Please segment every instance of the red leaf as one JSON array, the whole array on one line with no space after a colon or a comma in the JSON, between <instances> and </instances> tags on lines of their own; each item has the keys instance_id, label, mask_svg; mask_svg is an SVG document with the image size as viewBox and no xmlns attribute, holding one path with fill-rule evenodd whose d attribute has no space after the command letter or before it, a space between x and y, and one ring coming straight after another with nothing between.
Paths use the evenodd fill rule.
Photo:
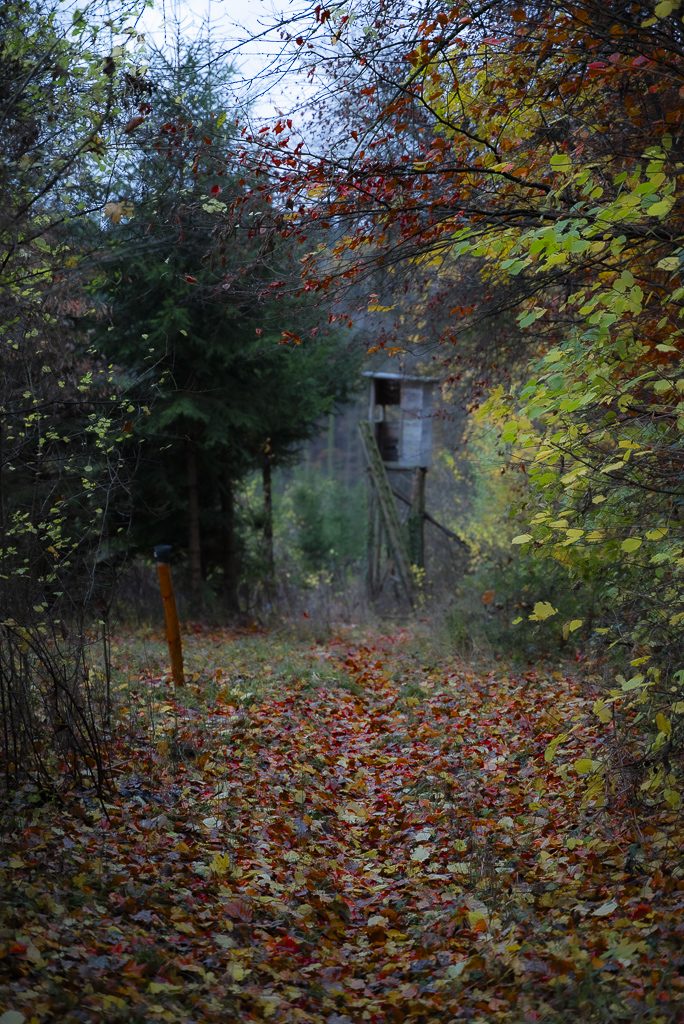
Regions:
<instances>
[{"instance_id":1,"label":"red leaf","mask_svg":"<svg viewBox=\"0 0 684 1024\"><path fill-rule=\"evenodd\" d=\"M127 123L123 129L124 133L128 134L132 132L143 123L145 119L144 116L139 115L130 119Z\"/></svg>"},{"instance_id":2,"label":"red leaf","mask_svg":"<svg viewBox=\"0 0 684 1024\"><path fill-rule=\"evenodd\" d=\"M222 909L229 918L247 922L252 920L253 913L251 905L245 900L238 898L224 903Z\"/></svg>"}]
</instances>

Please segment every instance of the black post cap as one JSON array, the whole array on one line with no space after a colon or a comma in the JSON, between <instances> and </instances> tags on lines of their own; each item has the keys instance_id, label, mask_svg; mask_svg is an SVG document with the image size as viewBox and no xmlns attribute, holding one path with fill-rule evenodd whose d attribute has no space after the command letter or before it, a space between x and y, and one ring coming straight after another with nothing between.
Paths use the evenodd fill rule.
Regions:
<instances>
[{"instance_id":1,"label":"black post cap","mask_svg":"<svg viewBox=\"0 0 684 1024\"><path fill-rule=\"evenodd\" d=\"M172 545L168 544L159 544L154 547L153 552L155 561L162 563L169 563L172 550Z\"/></svg>"}]
</instances>

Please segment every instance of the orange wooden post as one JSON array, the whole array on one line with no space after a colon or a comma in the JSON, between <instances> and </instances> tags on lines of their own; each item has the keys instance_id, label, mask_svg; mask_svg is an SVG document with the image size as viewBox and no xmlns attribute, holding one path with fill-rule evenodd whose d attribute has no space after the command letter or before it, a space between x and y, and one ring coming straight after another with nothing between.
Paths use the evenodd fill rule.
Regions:
<instances>
[{"instance_id":1,"label":"orange wooden post","mask_svg":"<svg viewBox=\"0 0 684 1024\"><path fill-rule=\"evenodd\" d=\"M169 545L160 545L153 550L158 563L157 567L160 589L164 610L167 639L171 664L172 676L175 685L184 686L184 676L181 635L171 575L170 566L166 560L170 552Z\"/></svg>"}]
</instances>

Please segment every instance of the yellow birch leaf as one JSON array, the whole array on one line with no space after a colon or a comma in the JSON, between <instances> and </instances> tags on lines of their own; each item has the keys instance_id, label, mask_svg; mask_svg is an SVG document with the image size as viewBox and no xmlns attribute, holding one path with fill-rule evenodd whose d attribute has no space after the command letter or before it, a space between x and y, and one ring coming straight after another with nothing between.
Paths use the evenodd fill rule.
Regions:
<instances>
[{"instance_id":1,"label":"yellow birch leaf","mask_svg":"<svg viewBox=\"0 0 684 1024\"><path fill-rule=\"evenodd\" d=\"M553 738L546 747L544 754L544 759L546 763L551 763L555 756L559 745L568 739L568 733L562 733Z\"/></svg>"},{"instance_id":2,"label":"yellow birch leaf","mask_svg":"<svg viewBox=\"0 0 684 1024\"><path fill-rule=\"evenodd\" d=\"M606 723L610 722L612 718L612 714L611 710L603 700L599 699L594 702L592 709L593 713L597 716L602 723Z\"/></svg>"},{"instance_id":3,"label":"yellow birch leaf","mask_svg":"<svg viewBox=\"0 0 684 1024\"><path fill-rule=\"evenodd\" d=\"M528 618L533 621L543 621L558 613L558 609L554 608L550 602L546 601L542 601L540 602L535 602L533 613Z\"/></svg>"},{"instance_id":4,"label":"yellow birch leaf","mask_svg":"<svg viewBox=\"0 0 684 1024\"><path fill-rule=\"evenodd\" d=\"M657 729L666 736L669 737L672 731L671 721L660 711L655 718Z\"/></svg>"}]
</instances>

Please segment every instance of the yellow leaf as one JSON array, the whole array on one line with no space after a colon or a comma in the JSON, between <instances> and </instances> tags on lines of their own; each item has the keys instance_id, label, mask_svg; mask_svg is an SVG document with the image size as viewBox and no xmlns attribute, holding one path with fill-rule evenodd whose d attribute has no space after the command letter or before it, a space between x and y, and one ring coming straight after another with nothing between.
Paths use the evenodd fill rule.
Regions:
<instances>
[{"instance_id":1,"label":"yellow leaf","mask_svg":"<svg viewBox=\"0 0 684 1024\"><path fill-rule=\"evenodd\" d=\"M132 203L128 201L123 201L119 202L109 202L105 204L104 211L105 216L113 222L111 223L118 224L123 218L130 219L134 216L135 209Z\"/></svg>"},{"instance_id":2,"label":"yellow leaf","mask_svg":"<svg viewBox=\"0 0 684 1024\"><path fill-rule=\"evenodd\" d=\"M533 540L533 536L529 534L522 534L513 538L511 543L514 545L521 545L529 542Z\"/></svg>"},{"instance_id":3,"label":"yellow leaf","mask_svg":"<svg viewBox=\"0 0 684 1024\"><path fill-rule=\"evenodd\" d=\"M470 870L469 863L465 861L455 862L457 861L447 862L447 870L452 873L457 874L468 874Z\"/></svg>"},{"instance_id":4,"label":"yellow leaf","mask_svg":"<svg viewBox=\"0 0 684 1024\"><path fill-rule=\"evenodd\" d=\"M106 1012L113 1010L124 1010L127 1006L126 1001L120 997L107 994L103 994L101 999L102 1007ZM13 1024L11 1019L7 1020L5 1019L7 1015L3 1015L0 1019L0 1024ZM21 1022L25 1019L22 1015L21 1017Z\"/></svg>"},{"instance_id":5,"label":"yellow leaf","mask_svg":"<svg viewBox=\"0 0 684 1024\"><path fill-rule=\"evenodd\" d=\"M238 982L244 980L247 974L247 972L243 966L243 965L238 962L231 962L227 967L227 974L230 976L231 980Z\"/></svg>"},{"instance_id":6,"label":"yellow leaf","mask_svg":"<svg viewBox=\"0 0 684 1024\"><path fill-rule=\"evenodd\" d=\"M533 613L528 618L533 621L543 621L557 614L558 609L554 608L550 602L547 601L535 602Z\"/></svg>"},{"instance_id":7,"label":"yellow leaf","mask_svg":"<svg viewBox=\"0 0 684 1024\"><path fill-rule=\"evenodd\" d=\"M637 550L641 546L642 542L641 538L631 537L623 541L621 545L621 549L626 552L630 553Z\"/></svg>"},{"instance_id":8,"label":"yellow leaf","mask_svg":"<svg viewBox=\"0 0 684 1024\"><path fill-rule=\"evenodd\" d=\"M600 767L600 763L589 758L581 758L574 762L574 769L579 774L590 774L598 768Z\"/></svg>"},{"instance_id":9,"label":"yellow leaf","mask_svg":"<svg viewBox=\"0 0 684 1024\"><path fill-rule=\"evenodd\" d=\"M545 763L551 763L555 757L558 746L569 738L567 733L562 733L552 739L545 749L544 756Z\"/></svg>"},{"instance_id":10,"label":"yellow leaf","mask_svg":"<svg viewBox=\"0 0 684 1024\"><path fill-rule=\"evenodd\" d=\"M369 811L363 805L356 803L350 803L345 807L338 809L337 814L340 819L351 824L360 824L366 822L369 816Z\"/></svg>"},{"instance_id":11,"label":"yellow leaf","mask_svg":"<svg viewBox=\"0 0 684 1024\"><path fill-rule=\"evenodd\" d=\"M484 913L478 910L468 910L467 915L468 923L470 928L476 931L487 931L487 919Z\"/></svg>"},{"instance_id":12,"label":"yellow leaf","mask_svg":"<svg viewBox=\"0 0 684 1024\"><path fill-rule=\"evenodd\" d=\"M661 712L658 712L655 719L658 730L666 736L670 737L672 730L671 721Z\"/></svg>"},{"instance_id":13,"label":"yellow leaf","mask_svg":"<svg viewBox=\"0 0 684 1024\"><path fill-rule=\"evenodd\" d=\"M230 856L227 854L216 854L210 864L209 867L210 872L218 877L223 877L229 872L231 865Z\"/></svg>"},{"instance_id":14,"label":"yellow leaf","mask_svg":"<svg viewBox=\"0 0 684 1024\"><path fill-rule=\"evenodd\" d=\"M681 796L678 791L668 788L663 790L663 798L668 805L674 809L678 809L682 803ZM1 1018L0 1023L1 1024Z\"/></svg>"},{"instance_id":15,"label":"yellow leaf","mask_svg":"<svg viewBox=\"0 0 684 1024\"><path fill-rule=\"evenodd\" d=\"M662 0L655 6L654 13L655 17L661 19L667 17L675 11L679 6L681 0Z\"/></svg>"},{"instance_id":16,"label":"yellow leaf","mask_svg":"<svg viewBox=\"0 0 684 1024\"><path fill-rule=\"evenodd\" d=\"M612 718L612 712L606 703L603 700L599 699L594 702L592 709L593 713L598 717L601 722L606 723L610 722Z\"/></svg>"},{"instance_id":17,"label":"yellow leaf","mask_svg":"<svg viewBox=\"0 0 684 1024\"><path fill-rule=\"evenodd\" d=\"M196 931L194 927L187 921L177 922L175 925L176 930L184 934L191 935L195 935Z\"/></svg>"}]
</instances>

